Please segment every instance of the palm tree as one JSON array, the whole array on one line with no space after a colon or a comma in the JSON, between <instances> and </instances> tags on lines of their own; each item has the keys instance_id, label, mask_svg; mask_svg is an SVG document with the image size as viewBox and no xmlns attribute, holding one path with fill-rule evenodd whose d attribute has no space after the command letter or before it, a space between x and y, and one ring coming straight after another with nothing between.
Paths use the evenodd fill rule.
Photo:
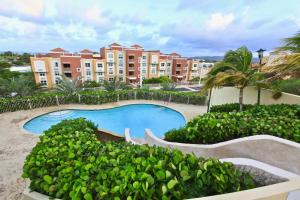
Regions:
<instances>
[{"instance_id":1,"label":"palm tree","mask_svg":"<svg viewBox=\"0 0 300 200\"><path fill-rule=\"evenodd\" d=\"M281 47L277 48L278 51L287 51L295 53L300 53L300 31L292 37L287 38L283 39L283 41L284 45Z\"/></svg>"},{"instance_id":2,"label":"palm tree","mask_svg":"<svg viewBox=\"0 0 300 200\"><path fill-rule=\"evenodd\" d=\"M277 51L287 51L293 54L289 55L288 55L280 57L276 60L274 61L272 66L264 66L263 70L268 73L272 74L268 80L272 80L280 78L291 77L300 77L300 32L299 32L292 37L291 37L283 39L283 46L277 48Z\"/></svg>"},{"instance_id":3,"label":"palm tree","mask_svg":"<svg viewBox=\"0 0 300 200\"><path fill-rule=\"evenodd\" d=\"M115 91L121 89L129 89L131 88L124 83L125 82L118 81L116 77L114 77L112 81L104 81L104 85L103 83L104 88L108 91Z\"/></svg>"},{"instance_id":4,"label":"palm tree","mask_svg":"<svg viewBox=\"0 0 300 200\"><path fill-rule=\"evenodd\" d=\"M203 92L204 92L215 87L219 87L229 85L233 85L239 89L239 99L240 111L244 110L243 109L243 93L246 86L252 85L256 85L256 86L261 84L260 80L262 79L262 75L257 70L252 67L252 53L244 45L238 49L234 51L233 50L229 51L224 55L224 60L214 66L208 74L208 76L204 84Z\"/></svg>"},{"instance_id":5,"label":"palm tree","mask_svg":"<svg viewBox=\"0 0 300 200\"><path fill-rule=\"evenodd\" d=\"M81 79L79 78L71 79L63 75L61 81L60 79L60 83L56 85L55 89L66 94L72 94L72 95L77 93L80 89L81 83Z\"/></svg>"}]
</instances>

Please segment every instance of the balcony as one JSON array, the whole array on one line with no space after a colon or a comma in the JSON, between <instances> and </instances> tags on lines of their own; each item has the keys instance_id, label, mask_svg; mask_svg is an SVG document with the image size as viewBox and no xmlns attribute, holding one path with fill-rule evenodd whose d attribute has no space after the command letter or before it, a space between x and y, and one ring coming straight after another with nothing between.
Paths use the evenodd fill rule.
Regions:
<instances>
[{"instance_id":1,"label":"balcony","mask_svg":"<svg viewBox=\"0 0 300 200\"><path fill-rule=\"evenodd\" d=\"M104 72L104 69L102 68L96 68L96 72Z\"/></svg>"},{"instance_id":2,"label":"balcony","mask_svg":"<svg viewBox=\"0 0 300 200\"><path fill-rule=\"evenodd\" d=\"M136 61L133 59L128 59L129 64L130 63L134 63Z\"/></svg>"},{"instance_id":3,"label":"balcony","mask_svg":"<svg viewBox=\"0 0 300 200\"><path fill-rule=\"evenodd\" d=\"M135 71L135 68L133 67L128 67L128 71Z\"/></svg>"}]
</instances>

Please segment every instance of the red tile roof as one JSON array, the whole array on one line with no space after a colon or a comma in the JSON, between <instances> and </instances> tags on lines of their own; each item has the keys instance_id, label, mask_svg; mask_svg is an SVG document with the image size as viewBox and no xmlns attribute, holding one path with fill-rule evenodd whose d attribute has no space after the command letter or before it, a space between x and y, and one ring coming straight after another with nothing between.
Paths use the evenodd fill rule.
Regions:
<instances>
[{"instance_id":1,"label":"red tile roof","mask_svg":"<svg viewBox=\"0 0 300 200\"><path fill-rule=\"evenodd\" d=\"M177 52L174 52L169 55L176 56L180 56L182 55L175 53Z\"/></svg>"},{"instance_id":2,"label":"red tile roof","mask_svg":"<svg viewBox=\"0 0 300 200\"><path fill-rule=\"evenodd\" d=\"M112 46L120 46L121 48L121 45L117 43L113 43L109 45Z\"/></svg>"},{"instance_id":3,"label":"red tile roof","mask_svg":"<svg viewBox=\"0 0 300 200\"><path fill-rule=\"evenodd\" d=\"M143 47L137 44L135 44L130 47L139 48L143 48Z\"/></svg>"},{"instance_id":4,"label":"red tile roof","mask_svg":"<svg viewBox=\"0 0 300 200\"><path fill-rule=\"evenodd\" d=\"M61 48L55 48L49 51L53 52L67 52L67 51Z\"/></svg>"},{"instance_id":5,"label":"red tile roof","mask_svg":"<svg viewBox=\"0 0 300 200\"><path fill-rule=\"evenodd\" d=\"M88 49L84 49L79 52L81 53L92 53L94 52Z\"/></svg>"}]
</instances>

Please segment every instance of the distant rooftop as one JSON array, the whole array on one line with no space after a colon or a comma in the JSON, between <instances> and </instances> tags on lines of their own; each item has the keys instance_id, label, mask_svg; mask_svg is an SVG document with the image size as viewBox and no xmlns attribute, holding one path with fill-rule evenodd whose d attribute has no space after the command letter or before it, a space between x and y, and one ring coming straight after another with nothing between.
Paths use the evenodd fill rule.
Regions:
<instances>
[{"instance_id":1,"label":"distant rooftop","mask_svg":"<svg viewBox=\"0 0 300 200\"><path fill-rule=\"evenodd\" d=\"M61 48L55 48L49 51L52 52L69 52Z\"/></svg>"}]
</instances>

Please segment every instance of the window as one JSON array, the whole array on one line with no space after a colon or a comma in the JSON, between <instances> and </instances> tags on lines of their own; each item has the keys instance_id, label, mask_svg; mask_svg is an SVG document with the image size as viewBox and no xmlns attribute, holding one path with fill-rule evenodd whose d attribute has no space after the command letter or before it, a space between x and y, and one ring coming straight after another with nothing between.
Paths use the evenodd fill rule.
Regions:
<instances>
[{"instance_id":1,"label":"window","mask_svg":"<svg viewBox=\"0 0 300 200\"><path fill-rule=\"evenodd\" d=\"M156 72L156 70L155 69L151 69L151 74L155 74Z\"/></svg>"},{"instance_id":2,"label":"window","mask_svg":"<svg viewBox=\"0 0 300 200\"><path fill-rule=\"evenodd\" d=\"M56 84L59 84L61 82L60 78L56 78L55 81Z\"/></svg>"},{"instance_id":3,"label":"window","mask_svg":"<svg viewBox=\"0 0 300 200\"><path fill-rule=\"evenodd\" d=\"M63 66L65 68L70 68L70 64L68 63L64 63Z\"/></svg>"},{"instance_id":4,"label":"window","mask_svg":"<svg viewBox=\"0 0 300 200\"><path fill-rule=\"evenodd\" d=\"M123 81L123 77L119 77L119 81L123 82L121 81Z\"/></svg>"},{"instance_id":5,"label":"window","mask_svg":"<svg viewBox=\"0 0 300 200\"><path fill-rule=\"evenodd\" d=\"M47 86L47 81L45 80L41 80L40 83L41 86Z\"/></svg>"},{"instance_id":6,"label":"window","mask_svg":"<svg viewBox=\"0 0 300 200\"><path fill-rule=\"evenodd\" d=\"M40 77L45 77L47 75L43 72L39 73Z\"/></svg>"},{"instance_id":7,"label":"window","mask_svg":"<svg viewBox=\"0 0 300 200\"><path fill-rule=\"evenodd\" d=\"M54 72L55 76L59 76L60 74L58 73L60 72L55 70Z\"/></svg>"},{"instance_id":8,"label":"window","mask_svg":"<svg viewBox=\"0 0 300 200\"><path fill-rule=\"evenodd\" d=\"M123 54L119 54L118 57L119 59L123 59Z\"/></svg>"},{"instance_id":9,"label":"window","mask_svg":"<svg viewBox=\"0 0 300 200\"><path fill-rule=\"evenodd\" d=\"M109 79L110 82L114 80L113 76L112 78L111 76Z\"/></svg>"},{"instance_id":10,"label":"window","mask_svg":"<svg viewBox=\"0 0 300 200\"><path fill-rule=\"evenodd\" d=\"M197 64L192 65L195 67L193 68L197 68Z\"/></svg>"},{"instance_id":11,"label":"window","mask_svg":"<svg viewBox=\"0 0 300 200\"><path fill-rule=\"evenodd\" d=\"M113 67L114 66L113 63L108 63L108 64L109 67Z\"/></svg>"},{"instance_id":12,"label":"window","mask_svg":"<svg viewBox=\"0 0 300 200\"><path fill-rule=\"evenodd\" d=\"M176 67L179 68L181 67L181 64L176 64Z\"/></svg>"},{"instance_id":13,"label":"window","mask_svg":"<svg viewBox=\"0 0 300 200\"><path fill-rule=\"evenodd\" d=\"M102 72L98 72L98 74L97 72L98 76L103 76L105 74Z\"/></svg>"},{"instance_id":14,"label":"window","mask_svg":"<svg viewBox=\"0 0 300 200\"><path fill-rule=\"evenodd\" d=\"M128 56L129 61L130 60L133 60L135 58L133 57L135 56L132 55Z\"/></svg>"},{"instance_id":15,"label":"window","mask_svg":"<svg viewBox=\"0 0 300 200\"><path fill-rule=\"evenodd\" d=\"M78 72L81 72L81 68L77 67L79 68L76 68L77 73Z\"/></svg>"},{"instance_id":16,"label":"window","mask_svg":"<svg viewBox=\"0 0 300 200\"><path fill-rule=\"evenodd\" d=\"M142 56L142 59L145 60L146 60L147 57L146 56Z\"/></svg>"},{"instance_id":17,"label":"window","mask_svg":"<svg viewBox=\"0 0 300 200\"><path fill-rule=\"evenodd\" d=\"M134 64L129 64L129 68L133 68L134 66Z\"/></svg>"},{"instance_id":18,"label":"window","mask_svg":"<svg viewBox=\"0 0 300 200\"><path fill-rule=\"evenodd\" d=\"M176 74L179 75L180 73L180 71L176 71Z\"/></svg>"},{"instance_id":19,"label":"window","mask_svg":"<svg viewBox=\"0 0 300 200\"><path fill-rule=\"evenodd\" d=\"M123 70L119 70L119 74L123 74Z\"/></svg>"},{"instance_id":20,"label":"window","mask_svg":"<svg viewBox=\"0 0 300 200\"><path fill-rule=\"evenodd\" d=\"M171 63L167 63L167 66L170 67L171 65Z\"/></svg>"},{"instance_id":21,"label":"window","mask_svg":"<svg viewBox=\"0 0 300 200\"><path fill-rule=\"evenodd\" d=\"M97 66L99 68L103 68L103 64L102 63L98 63Z\"/></svg>"},{"instance_id":22,"label":"window","mask_svg":"<svg viewBox=\"0 0 300 200\"><path fill-rule=\"evenodd\" d=\"M113 74L113 70L109 70L109 74Z\"/></svg>"},{"instance_id":23,"label":"window","mask_svg":"<svg viewBox=\"0 0 300 200\"><path fill-rule=\"evenodd\" d=\"M85 67L88 68L92 67L91 66L91 64L89 63L85 63Z\"/></svg>"},{"instance_id":24,"label":"window","mask_svg":"<svg viewBox=\"0 0 300 200\"><path fill-rule=\"evenodd\" d=\"M113 58L114 57L113 53L108 53L108 58Z\"/></svg>"},{"instance_id":25,"label":"window","mask_svg":"<svg viewBox=\"0 0 300 200\"><path fill-rule=\"evenodd\" d=\"M164 67L165 65L165 63L161 63L161 66Z\"/></svg>"},{"instance_id":26,"label":"window","mask_svg":"<svg viewBox=\"0 0 300 200\"><path fill-rule=\"evenodd\" d=\"M142 63L142 66L145 67L146 67L146 63Z\"/></svg>"},{"instance_id":27,"label":"window","mask_svg":"<svg viewBox=\"0 0 300 200\"><path fill-rule=\"evenodd\" d=\"M142 71L143 74L146 74L146 70L144 68Z\"/></svg>"},{"instance_id":28,"label":"window","mask_svg":"<svg viewBox=\"0 0 300 200\"><path fill-rule=\"evenodd\" d=\"M72 74L70 73L65 73L63 74L67 77L72 77Z\"/></svg>"},{"instance_id":29,"label":"window","mask_svg":"<svg viewBox=\"0 0 300 200\"><path fill-rule=\"evenodd\" d=\"M129 74L131 76L135 75L134 74L134 71L130 71Z\"/></svg>"},{"instance_id":30,"label":"window","mask_svg":"<svg viewBox=\"0 0 300 200\"><path fill-rule=\"evenodd\" d=\"M152 55L152 63L158 63L158 56L156 55Z\"/></svg>"},{"instance_id":31,"label":"window","mask_svg":"<svg viewBox=\"0 0 300 200\"><path fill-rule=\"evenodd\" d=\"M104 78L103 77L99 77L98 80L98 82L103 82L104 80Z\"/></svg>"},{"instance_id":32,"label":"window","mask_svg":"<svg viewBox=\"0 0 300 200\"><path fill-rule=\"evenodd\" d=\"M91 75L91 71L86 71L86 75L89 76Z\"/></svg>"},{"instance_id":33,"label":"window","mask_svg":"<svg viewBox=\"0 0 300 200\"><path fill-rule=\"evenodd\" d=\"M58 67L58 62L55 62L54 65L56 67Z\"/></svg>"}]
</instances>

